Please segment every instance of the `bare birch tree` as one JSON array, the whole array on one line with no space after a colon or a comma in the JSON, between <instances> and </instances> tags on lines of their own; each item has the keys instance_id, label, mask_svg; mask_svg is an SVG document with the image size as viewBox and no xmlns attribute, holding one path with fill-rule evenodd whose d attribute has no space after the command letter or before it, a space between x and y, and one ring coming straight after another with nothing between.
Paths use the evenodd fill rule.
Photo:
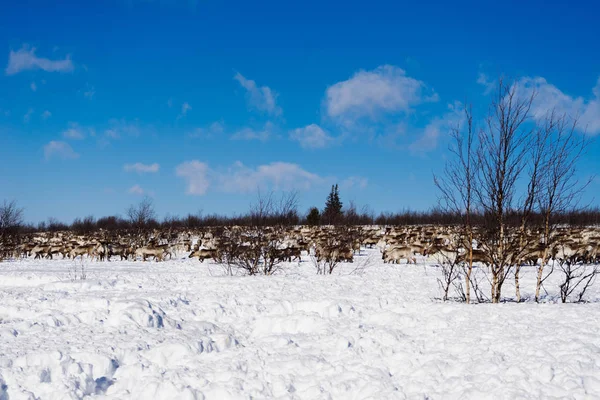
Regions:
<instances>
[{"instance_id":1,"label":"bare birch tree","mask_svg":"<svg viewBox=\"0 0 600 400\"><path fill-rule=\"evenodd\" d=\"M519 202L521 208L517 211L520 217L518 234L518 240L515 247L512 251L513 255L512 258L515 264L515 287L516 301L521 303L520 280L520 270L525 258L528 258L530 250L536 245L535 238L528 234L528 226L530 226L532 214L535 210L536 204L538 200L547 165L548 149L548 140L555 122L553 118L549 118L543 126L539 126L532 132L530 137L526 142L526 150L528 158L525 174L527 185L525 192Z\"/></svg>"},{"instance_id":2,"label":"bare birch tree","mask_svg":"<svg viewBox=\"0 0 600 400\"><path fill-rule=\"evenodd\" d=\"M473 125L473 118L472 107L465 107L465 130L463 131L460 125L452 129L451 134L453 142L449 149L452 158L447 162L442 176L434 176L434 182L441 193L439 201L441 208L446 211L462 217L463 225L457 233L459 238L458 245L464 245L468 255L468 264L465 269L465 299L467 304L471 302L471 275L473 268L473 241L474 237L472 216L474 209L474 186L478 160L475 153L474 141L476 136ZM447 298L447 288L445 297Z\"/></svg>"},{"instance_id":3,"label":"bare birch tree","mask_svg":"<svg viewBox=\"0 0 600 400\"><path fill-rule=\"evenodd\" d=\"M507 218L514 209L521 210L525 207L517 205L516 195L518 183L523 174L526 164L532 130L527 124L535 93L525 98L519 97L515 86L500 79L493 99L485 126L479 133L479 143L477 154L479 165L475 190L477 200L486 218L485 234L481 237L481 247L490 261L490 268L492 276L491 285L491 298L493 303L500 302L502 286L514 263L514 237L509 230Z\"/></svg>"},{"instance_id":4,"label":"bare birch tree","mask_svg":"<svg viewBox=\"0 0 600 400\"><path fill-rule=\"evenodd\" d=\"M554 219L555 215L564 213L577 207L579 198L584 189L589 185L593 177L589 177L586 181L580 181L577 177L577 165L590 142L584 135L577 134L576 130L578 122L576 118L571 120L565 115L558 115L554 110L546 116L544 128L546 132L546 145L545 162L542 174L541 193L537 200L539 211L542 216L542 236L541 240L542 252L541 261L537 271L535 299L539 303L541 286L552 272L544 274L545 268L548 262L551 250L556 244L556 223ZM569 273L564 274L569 277L571 271L569 268ZM561 287L561 297L563 292Z\"/></svg>"}]
</instances>

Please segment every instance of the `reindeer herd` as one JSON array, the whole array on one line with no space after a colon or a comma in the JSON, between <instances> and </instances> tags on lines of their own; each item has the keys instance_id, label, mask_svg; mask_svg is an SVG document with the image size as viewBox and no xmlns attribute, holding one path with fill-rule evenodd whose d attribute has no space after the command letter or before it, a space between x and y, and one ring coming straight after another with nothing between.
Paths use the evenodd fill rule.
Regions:
<instances>
[{"instance_id":1,"label":"reindeer herd","mask_svg":"<svg viewBox=\"0 0 600 400\"><path fill-rule=\"evenodd\" d=\"M122 260L159 261L182 257L197 258L202 262L209 259L222 263L244 256L275 262L301 261L301 255L312 256L318 262L352 262L362 248L380 248L383 263L417 263L417 256L427 257L426 262L439 264L465 261L466 253L464 246L460 246L456 228L449 226L403 226L385 227L373 226L341 227L321 226L271 227L253 228L234 226L230 227L211 227L202 229L138 232L114 232L100 231L82 236L71 232L39 233L20 236L16 242L0 243L0 259L14 258L55 259L87 259L101 261ZM548 253L550 259L572 263L598 263L600 259L600 228L560 228L555 232L553 244ZM519 253L519 257L514 263L534 265L542 258L542 246L537 232L528 232L531 239L527 241L527 248ZM485 264L491 263L487 253L473 245L473 261Z\"/></svg>"}]
</instances>

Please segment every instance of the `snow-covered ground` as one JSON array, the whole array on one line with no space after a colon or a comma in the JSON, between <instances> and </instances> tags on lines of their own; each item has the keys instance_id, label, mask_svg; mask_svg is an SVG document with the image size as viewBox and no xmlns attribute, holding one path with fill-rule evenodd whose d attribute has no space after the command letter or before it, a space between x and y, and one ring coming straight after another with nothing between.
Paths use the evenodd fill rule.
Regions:
<instances>
[{"instance_id":1,"label":"snow-covered ground","mask_svg":"<svg viewBox=\"0 0 600 400\"><path fill-rule=\"evenodd\" d=\"M0 263L0 399L60 399L93 396L100 398L181 399L273 398L322 399L431 399L600 398L600 290L598 282L588 296L589 304L557 304L557 275L545 285L549 293L545 303L465 305L439 302L438 267L425 265L383 265L376 249L357 257L355 264L344 264L331 276L317 276L311 262L287 263L278 275L270 277L224 277L221 266L186 259L163 262L84 262L87 280L74 280L81 261L20 261ZM523 297L532 297L534 270L526 267L522 281ZM511 297L515 288L508 282L502 292Z\"/></svg>"}]
</instances>

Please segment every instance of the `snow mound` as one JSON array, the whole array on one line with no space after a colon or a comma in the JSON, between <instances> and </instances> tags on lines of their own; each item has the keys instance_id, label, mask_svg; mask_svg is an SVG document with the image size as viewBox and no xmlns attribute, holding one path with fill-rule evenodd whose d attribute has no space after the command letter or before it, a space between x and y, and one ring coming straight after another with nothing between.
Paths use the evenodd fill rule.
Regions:
<instances>
[{"instance_id":1,"label":"snow mound","mask_svg":"<svg viewBox=\"0 0 600 400\"><path fill-rule=\"evenodd\" d=\"M109 316L106 324L118 327L133 325L150 328L164 328L166 320L166 313L159 307L146 300L141 299L137 300L120 301L111 303L109 309Z\"/></svg>"}]
</instances>

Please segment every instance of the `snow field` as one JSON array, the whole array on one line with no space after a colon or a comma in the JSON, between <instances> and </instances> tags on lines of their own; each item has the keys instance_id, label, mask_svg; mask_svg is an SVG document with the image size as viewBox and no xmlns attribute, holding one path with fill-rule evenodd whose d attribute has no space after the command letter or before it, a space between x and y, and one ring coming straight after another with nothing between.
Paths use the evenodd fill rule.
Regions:
<instances>
[{"instance_id":1,"label":"snow field","mask_svg":"<svg viewBox=\"0 0 600 400\"><path fill-rule=\"evenodd\" d=\"M428 399L600 398L600 291L597 283L588 297L589 304L557 304L556 276L548 279L546 303L465 304L439 301L438 268L430 265L384 265L377 250L368 250L352 264L344 264L331 276L318 276L306 257L302 263L286 263L278 275L270 277L224 276L221 266L187 259L162 262L84 262L88 279L72 281L82 262L30 260L0 263L0 399L128 398L137 399L245 399L249 398L312 399ZM523 268L521 286L524 298L532 298L535 278L533 268ZM502 292L508 297L514 296L514 287L507 282Z\"/></svg>"}]
</instances>

